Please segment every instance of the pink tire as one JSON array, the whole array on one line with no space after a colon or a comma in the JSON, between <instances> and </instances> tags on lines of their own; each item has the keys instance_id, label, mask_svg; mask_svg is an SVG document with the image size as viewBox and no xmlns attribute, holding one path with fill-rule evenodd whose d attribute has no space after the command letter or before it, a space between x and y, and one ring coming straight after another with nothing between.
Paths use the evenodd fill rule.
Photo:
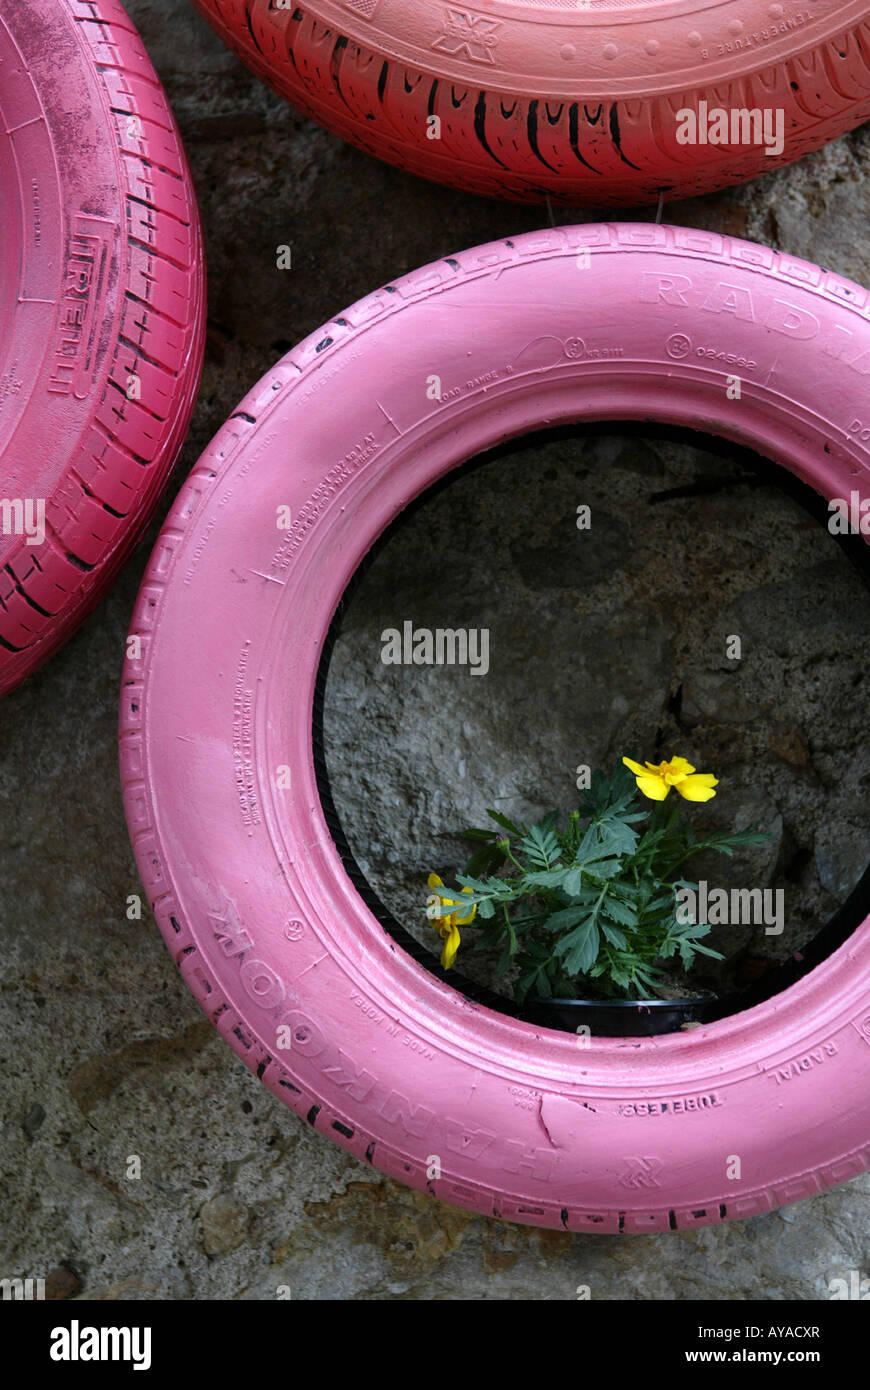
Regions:
<instances>
[{"instance_id":1,"label":"pink tire","mask_svg":"<svg viewBox=\"0 0 870 1390\"><path fill-rule=\"evenodd\" d=\"M865 0L816 0L802 8L761 0L683 0L666 4L648 0L541 0L538 4L496 0L474 7L395 0L193 0L200 13L250 68L301 111L360 148L414 173L470 191L524 201L590 202L624 206L695 195L752 178L824 144L870 117L870 28ZM681 110L700 111L703 102L709 110L774 110L782 112L783 148L774 155L729 126L728 144L682 143Z\"/></svg>"},{"instance_id":2,"label":"pink tire","mask_svg":"<svg viewBox=\"0 0 870 1390\"><path fill-rule=\"evenodd\" d=\"M202 248L194 192L175 123L140 39L119 2L108 0L5 0L0 18L0 195L4 210L0 265L0 695L9 691L53 653L98 600L129 553L161 492L186 434L201 368L204 315Z\"/></svg>"},{"instance_id":3,"label":"pink tire","mask_svg":"<svg viewBox=\"0 0 870 1390\"><path fill-rule=\"evenodd\" d=\"M569 1034L532 1026L464 997L395 944L352 885L328 830L316 784L311 715L325 633L352 574L379 534L410 500L459 463L509 437L569 421L655 419L727 437L783 464L826 497L870 498L870 293L835 275L765 248L702 231L650 225L608 224L553 229L479 247L411 273L353 306L303 342L258 383L206 450L177 499L154 550L135 609L122 692L120 754L127 819L142 879L170 952L201 1005L235 1051L278 1097L323 1134L395 1178L456 1205L519 1222L578 1231L643 1232L698 1226L768 1211L862 1172L870 1165L870 918L823 963L766 1003L692 1031L645 1039L594 1039L586 1050ZM740 376L740 400L725 391Z\"/></svg>"}]
</instances>

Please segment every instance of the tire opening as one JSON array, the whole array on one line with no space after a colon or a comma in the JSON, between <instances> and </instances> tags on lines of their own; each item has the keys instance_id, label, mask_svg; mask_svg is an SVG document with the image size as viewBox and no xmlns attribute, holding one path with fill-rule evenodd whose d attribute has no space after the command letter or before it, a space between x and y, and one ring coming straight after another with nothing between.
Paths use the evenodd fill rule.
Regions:
<instances>
[{"instance_id":1,"label":"tire opening","mask_svg":"<svg viewBox=\"0 0 870 1390\"><path fill-rule=\"evenodd\" d=\"M703 863L711 883L782 890L786 921L780 938L757 925L715 928L708 941L728 957L693 973L690 985L719 992L701 1016L705 1022L740 1012L784 990L837 950L870 912L870 759L859 741L870 711L861 653L870 656L870 549L860 535L831 535L827 501L785 469L725 440L653 423L597 422L525 434L466 462L414 499L371 548L345 591L325 639L316 682L312 728L315 770L325 818L349 878L385 931L423 966L471 1000L538 1024L540 1011L495 991L467 930L454 969L441 969L439 939L422 914L427 871L460 870L471 846L458 840L463 824L480 824L481 804L529 819L557 805L569 811L577 798L572 771L577 764L608 767L623 751L651 759L680 753L721 778L715 807L732 824L739 807L773 834L770 855ZM506 749L486 728L486 681L454 669L444 690L454 745L423 746L438 735L439 670L430 670L428 696L401 666L377 689L378 640L382 627L436 621L446 627L493 625L493 665L502 660L490 730L511 728L517 745ZM478 737L486 739L502 770L499 786L466 776ZM417 809L429 825L406 853L392 833L407 825ZM515 616L515 649L505 661L506 631L497 632L498 610L506 606ZM542 649L553 684L535 688L529 654ZM724 637L742 632L745 650L737 662L724 660ZM578 646L564 658L549 645L553 634L562 646L576 625ZM579 531L572 504L591 507L589 531ZM528 717L556 723L542 743ZM389 750L390 739L400 728L405 746ZM367 766L365 729L377 755ZM398 788L389 775L405 759ZM411 862L429 843L426 862ZM689 806L691 820L709 807ZM699 858L689 877L703 877ZM439 824L424 810L434 802Z\"/></svg>"}]
</instances>

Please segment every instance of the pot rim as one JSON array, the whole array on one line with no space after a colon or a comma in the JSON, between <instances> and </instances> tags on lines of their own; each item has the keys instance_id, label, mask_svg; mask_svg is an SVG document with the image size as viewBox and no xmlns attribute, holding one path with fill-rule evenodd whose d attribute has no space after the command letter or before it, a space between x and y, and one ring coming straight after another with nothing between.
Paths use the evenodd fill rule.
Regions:
<instances>
[{"instance_id":1,"label":"pot rim","mask_svg":"<svg viewBox=\"0 0 870 1390\"><path fill-rule=\"evenodd\" d=\"M690 998L639 1000L600 1000L534 997L527 1002L538 1005L575 1006L583 1006L588 1008L649 1009L699 1006L717 1000L719 996L714 991L703 991Z\"/></svg>"}]
</instances>

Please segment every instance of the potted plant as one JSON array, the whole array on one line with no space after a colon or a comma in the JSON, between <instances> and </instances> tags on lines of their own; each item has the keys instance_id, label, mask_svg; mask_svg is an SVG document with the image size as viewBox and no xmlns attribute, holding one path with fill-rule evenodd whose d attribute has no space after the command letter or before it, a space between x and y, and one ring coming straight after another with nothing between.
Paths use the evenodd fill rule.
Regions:
<instances>
[{"instance_id":1,"label":"potted plant","mask_svg":"<svg viewBox=\"0 0 870 1390\"><path fill-rule=\"evenodd\" d=\"M698 837L680 802L704 802L715 796L716 777L700 773L683 757L643 765L626 756L608 776L598 770L568 817L554 809L533 825L515 823L494 809L487 812L495 825L463 832L478 844L453 890L432 873L426 913L443 940L442 966L453 968L465 929L474 927L474 951L501 950L495 974L510 977L515 998L535 1021L605 1036L665 1032L701 1020L716 996L687 987L686 978L699 954L721 960L721 954L702 942L711 929L707 922L695 920L689 905L699 886L681 875L687 859L711 849L731 856L738 847L758 846L769 838L755 826L732 833L714 832ZM645 809L640 795L654 804Z\"/></svg>"}]
</instances>

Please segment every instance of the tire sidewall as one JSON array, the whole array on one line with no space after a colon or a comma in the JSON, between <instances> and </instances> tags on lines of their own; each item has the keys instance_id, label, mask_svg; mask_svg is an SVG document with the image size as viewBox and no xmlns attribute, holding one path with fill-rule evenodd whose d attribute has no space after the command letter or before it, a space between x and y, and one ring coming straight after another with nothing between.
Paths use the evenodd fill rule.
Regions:
<instances>
[{"instance_id":1,"label":"tire sidewall","mask_svg":"<svg viewBox=\"0 0 870 1390\"><path fill-rule=\"evenodd\" d=\"M674 3L578 8L492 2L483 13L474 8L419 5L410 0L314 0L303 7L322 28L324 38L337 34L443 81L528 97L573 98L581 91L584 100L651 97L732 82L736 76L784 63L867 19L861 0L814 0L814 4L791 7L773 0L678 0ZM283 13L263 7L251 18L259 33L257 55L270 52L265 37L272 27L275 51L282 52ZM220 23L225 21L214 0L194 0L200 9Z\"/></svg>"}]
</instances>

